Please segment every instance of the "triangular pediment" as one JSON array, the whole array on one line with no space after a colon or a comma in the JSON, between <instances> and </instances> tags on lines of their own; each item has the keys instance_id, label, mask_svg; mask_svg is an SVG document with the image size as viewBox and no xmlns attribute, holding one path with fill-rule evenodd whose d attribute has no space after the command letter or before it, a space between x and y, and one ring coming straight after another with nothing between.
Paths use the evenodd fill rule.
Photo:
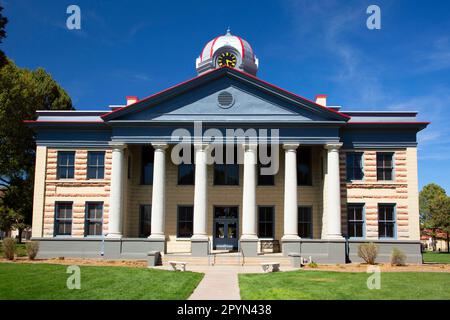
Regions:
<instances>
[{"instance_id":1,"label":"triangular pediment","mask_svg":"<svg viewBox=\"0 0 450 320\"><path fill-rule=\"evenodd\" d=\"M322 122L347 121L346 116L316 104L308 100L284 91L247 74L228 68L223 68L211 72L147 98L117 111L103 116L105 121L125 121L129 122L156 121L172 122L183 121L245 122Z\"/></svg>"}]
</instances>

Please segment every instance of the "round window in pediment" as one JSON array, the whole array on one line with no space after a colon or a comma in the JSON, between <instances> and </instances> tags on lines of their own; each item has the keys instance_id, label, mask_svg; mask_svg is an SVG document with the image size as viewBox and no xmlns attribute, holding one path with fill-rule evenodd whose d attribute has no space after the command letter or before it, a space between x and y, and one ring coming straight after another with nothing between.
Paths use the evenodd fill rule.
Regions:
<instances>
[{"instance_id":1,"label":"round window in pediment","mask_svg":"<svg viewBox=\"0 0 450 320\"><path fill-rule=\"evenodd\" d=\"M222 108L230 108L234 103L234 98L232 94L230 92L226 91L223 91L218 94L217 101L218 105Z\"/></svg>"}]
</instances>

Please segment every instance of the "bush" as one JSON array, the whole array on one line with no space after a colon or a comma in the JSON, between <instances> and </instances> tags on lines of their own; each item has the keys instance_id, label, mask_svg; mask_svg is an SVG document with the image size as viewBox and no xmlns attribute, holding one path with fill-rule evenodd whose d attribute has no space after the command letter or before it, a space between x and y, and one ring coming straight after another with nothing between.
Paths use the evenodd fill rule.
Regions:
<instances>
[{"instance_id":1,"label":"bush","mask_svg":"<svg viewBox=\"0 0 450 320\"><path fill-rule=\"evenodd\" d=\"M374 265L378 254L378 246L373 243L363 243L365 244L360 244L358 247L358 256L364 260L367 264Z\"/></svg>"},{"instance_id":2,"label":"bush","mask_svg":"<svg viewBox=\"0 0 450 320\"><path fill-rule=\"evenodd\" d=\"M26 249L28 257L30 260L34 260L39 250L39 242L35 241L31 241L26 243Z\"/></svg>"},{"instance_id":3,"label":"bush","mask_svg":"<svg viewBox=\"0 0 450 320\"><path fill-rule=\"evenodd\" d=\"M406 255L400 250L398 248L394 247L392 251L391 258L391 265L396 266L404 266L406 263Z\"/></svg>"},{"instance_id":4,"label":"bush","mask_svg":"<svg viewBox=\"0 0 450 320\"><path fill-rule=\"evenodd\" d=\"M319 265L315 262L311 262L307 265L312 268L317 268L318 266Z\"/></svg>"},{"instance_id":5,"label":"bush","mask_svg":"<svg viewBox=\"0 0 450 320\"><path fill-rule=\"evenodd\" d=\"M3 244L4 257L9 260L14 260L16 249L16 243L15 239L11 238L5 238L4 237L2 246Z\"/></svg>"}]
</instances>

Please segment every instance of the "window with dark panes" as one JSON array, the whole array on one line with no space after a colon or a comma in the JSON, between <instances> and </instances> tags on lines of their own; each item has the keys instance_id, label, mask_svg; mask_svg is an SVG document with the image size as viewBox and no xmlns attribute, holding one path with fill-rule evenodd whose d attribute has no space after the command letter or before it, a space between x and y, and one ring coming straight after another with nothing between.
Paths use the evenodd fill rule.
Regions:
<instances>
[{"instance_id":1,"label":"window with dark panes","mask_svg":"<svg viewBox=\"0 0 450 320\"><path fill-rule=\"evenodd\" d=\"M89 152L88 153L88 179L102 179L104 178L104 174L105 162L104 164L105 156L105 152L97 151L91 151Z\"/></svg>"},{"instance_id":2,"label":"window with dark panes","mask_svg":"<svg viewBox=\"0 0 450 320\"><path fill-rule=\"evenodd\" d=\"M258 207L258 237L261 238L273 238L274 236L274 207L272 206L262 206Z\"/></svg>"},{"instance_id":3,"label":"window with dark panes","mask_svg":"<svg viewBox=\"0 0 450 320\"><path fill-rule=\"evenodd\" d=\"M395 218L395 204L378 204L378 228L379 238L395 238L395 227L396 223Z\"/></svg>"},{"instance_id":4,"label":"window with dark panes","mask_svg":"<svg viewBox=\"0 0 450 320\"><path fill-rule=\"evenodd\" d=\"M393 153L391 152L378 152L377 155L377 180L393 180Z\"/></svg>"},{"instance_id":5,"label":"window with dark panes","mask_svg":"<svg viewBox=\"0 0 450 320\"><path fill-rule=\"evenodd\" d=\"M70 236L72 229L72 210L73 202L55 202L55 211L54 234L55 236L59 236L63 235Z\"/></svg>"},{"instance_id":6,"label":"window with dark panes","mask_svg":"<svg viewBox=\"0 0 450 320\"><path fill-rule=\"evenodd\" d=\"M298 207L298 233L301 238L312 238L312 208L310 207Z\"/></svg>"},{"instance_id":7,"label":"window with dark panes","mask_svg":"<svg viewBox=\"0 0 450 320\"><path fill-rule=\"evenodd\" d=\"M239 185L239 165L237 159L237 149L238 148L234 147L234 156L232 164L226 164L227 154L227 149L225 145L223 147L223 164L219 164L215 163L214 166L214 185Z\"/></svg>"},{"instance_id":8,"label":"window with dark panes","mask_svg":"<svg viewBox=\"0 0 450 320\"><path fill-rule=\"evenodd\" d=\"M146 237L150 236L151 232L151 205L141 205L140 208L140 222L139 233L139 237Z\"/></svg>"},{"instance_id":9,"label":"window with dark panes","mask_svg":"<svg viewBox=\"0 0 450 320\"><path fill-rule=\"evenodd\" d=\"M179 206L178 209L178 220L177 233L177 237L182 238L188 238L192 237L193 233L193 206Z\"/></svg>"},{"instance_id":10,"label":"window with dark panes","mask_svg":"<svg viewBox=\"0 0 450 320\"><path fill-rule=\"evenodd\" d=\"M154 148L151 146L145 146L140 150L142 151L141 160L141 184L146 185L152 185L153 181L153 177L154 155Z\"/></svg>"},{"instance_id":11,"label":"window with dark panes","mask_svg":"<svg viewBox=\"0 0 450 320\"><path fill-rule=\"evenodd\" d=\"M297 149L297 184L300 186L312 186L312 163L311 158L312 152L310 147L302 147Z\"/></svg>"},{"instance_id":12,"label":"window with dark panes","mask_svg":"<svg viewBox=\"0 0 450 320\"><path fill-rule=\"evenodd\" d=\"M260 151L259 146L257 152L258 164L257 162L258 185L263 186L265 185L270 186L274 185L274 179L275 175L272 175L262 174L261 171L262 168L269 168L273 165L272 163L273 159L271 158L272 152L272 150L271 145L266 145L268 146L265 146L267 151L265 152L268 158L272 161L268 163L262 163L260 155Z\"/></svg>"},{"instance_id":13,"label":"window with dark panes","mask_svg":"<svg viewBox=\"0 0 450 320\"><path fill-rule=\"evenodd\" d=\"M195 183L195 166L194 162L195 156L195 151L193 146L191 146L191 151L190 163L182 163L178 165L178 184L181 185L194 185ZM182 149L181 152L180 156L184 157L184 149Z\"/></svg>"},{"instance_id":14,"label":"window with dark panes","mask_svg":"<svg viewBox=\"0 0 450 320\"><path fill-rule=\"evenodd\" d=\"M364 204L348 204L347 209L348 231L348 238L360 238L364 237Z\"/></svg>"},{"instance_id":15,"label":"window with dark panes","mask_svg":"<svg viewBox=\"0 0 450 320\"><path fill-rule=\"evenodd\" d=\"M85 225L85 236L99 236L103 234L102 230L103 222L103 202L86 202Z\"/></svg>"},{"instance_id":16,"label":"window with dark panes","mask_svg":"<svg viewBox=\"0 0 450 320\"><path fill-rule=\"evenodd\" d=\"M356 180L362 180L364 176L363 169L363 153L361 152L348 152L347 151L346 156L347 181Z\"/></svg>"},{"instance_id":17,"label":"window with dark panes","mask_svg":"<svg viewBox=\"0 0 450 320\"><path fill-rule=\"evenodd\" d=\"M58 179L73 179L74 177L75 165L75 151L58 151L57 160L57 173Z\"/></svg>"}]
</instances>

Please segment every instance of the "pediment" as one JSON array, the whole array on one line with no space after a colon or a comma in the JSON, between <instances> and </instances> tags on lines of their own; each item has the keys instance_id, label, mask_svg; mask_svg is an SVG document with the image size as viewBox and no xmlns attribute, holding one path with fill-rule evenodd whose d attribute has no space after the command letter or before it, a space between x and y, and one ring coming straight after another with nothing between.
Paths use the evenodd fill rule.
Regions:
<instances>
[{"instance_id":1,"label":"pediment","mask_svg":"<svg viewBox=\"0 0 450 320\"><path fill-rule=\"evenodd\" d=\"M224 68L196 78L188 82L172 88L143 100L135 104L104 116L105 121L113 121L140 122L144 121L169 122L185 121L244 122L315 122L346 121L346 117L327 108L318 105L308 100L282 91L263 82L259 83L258 79L232 69Z\"/></svg>"}]
</instances>

